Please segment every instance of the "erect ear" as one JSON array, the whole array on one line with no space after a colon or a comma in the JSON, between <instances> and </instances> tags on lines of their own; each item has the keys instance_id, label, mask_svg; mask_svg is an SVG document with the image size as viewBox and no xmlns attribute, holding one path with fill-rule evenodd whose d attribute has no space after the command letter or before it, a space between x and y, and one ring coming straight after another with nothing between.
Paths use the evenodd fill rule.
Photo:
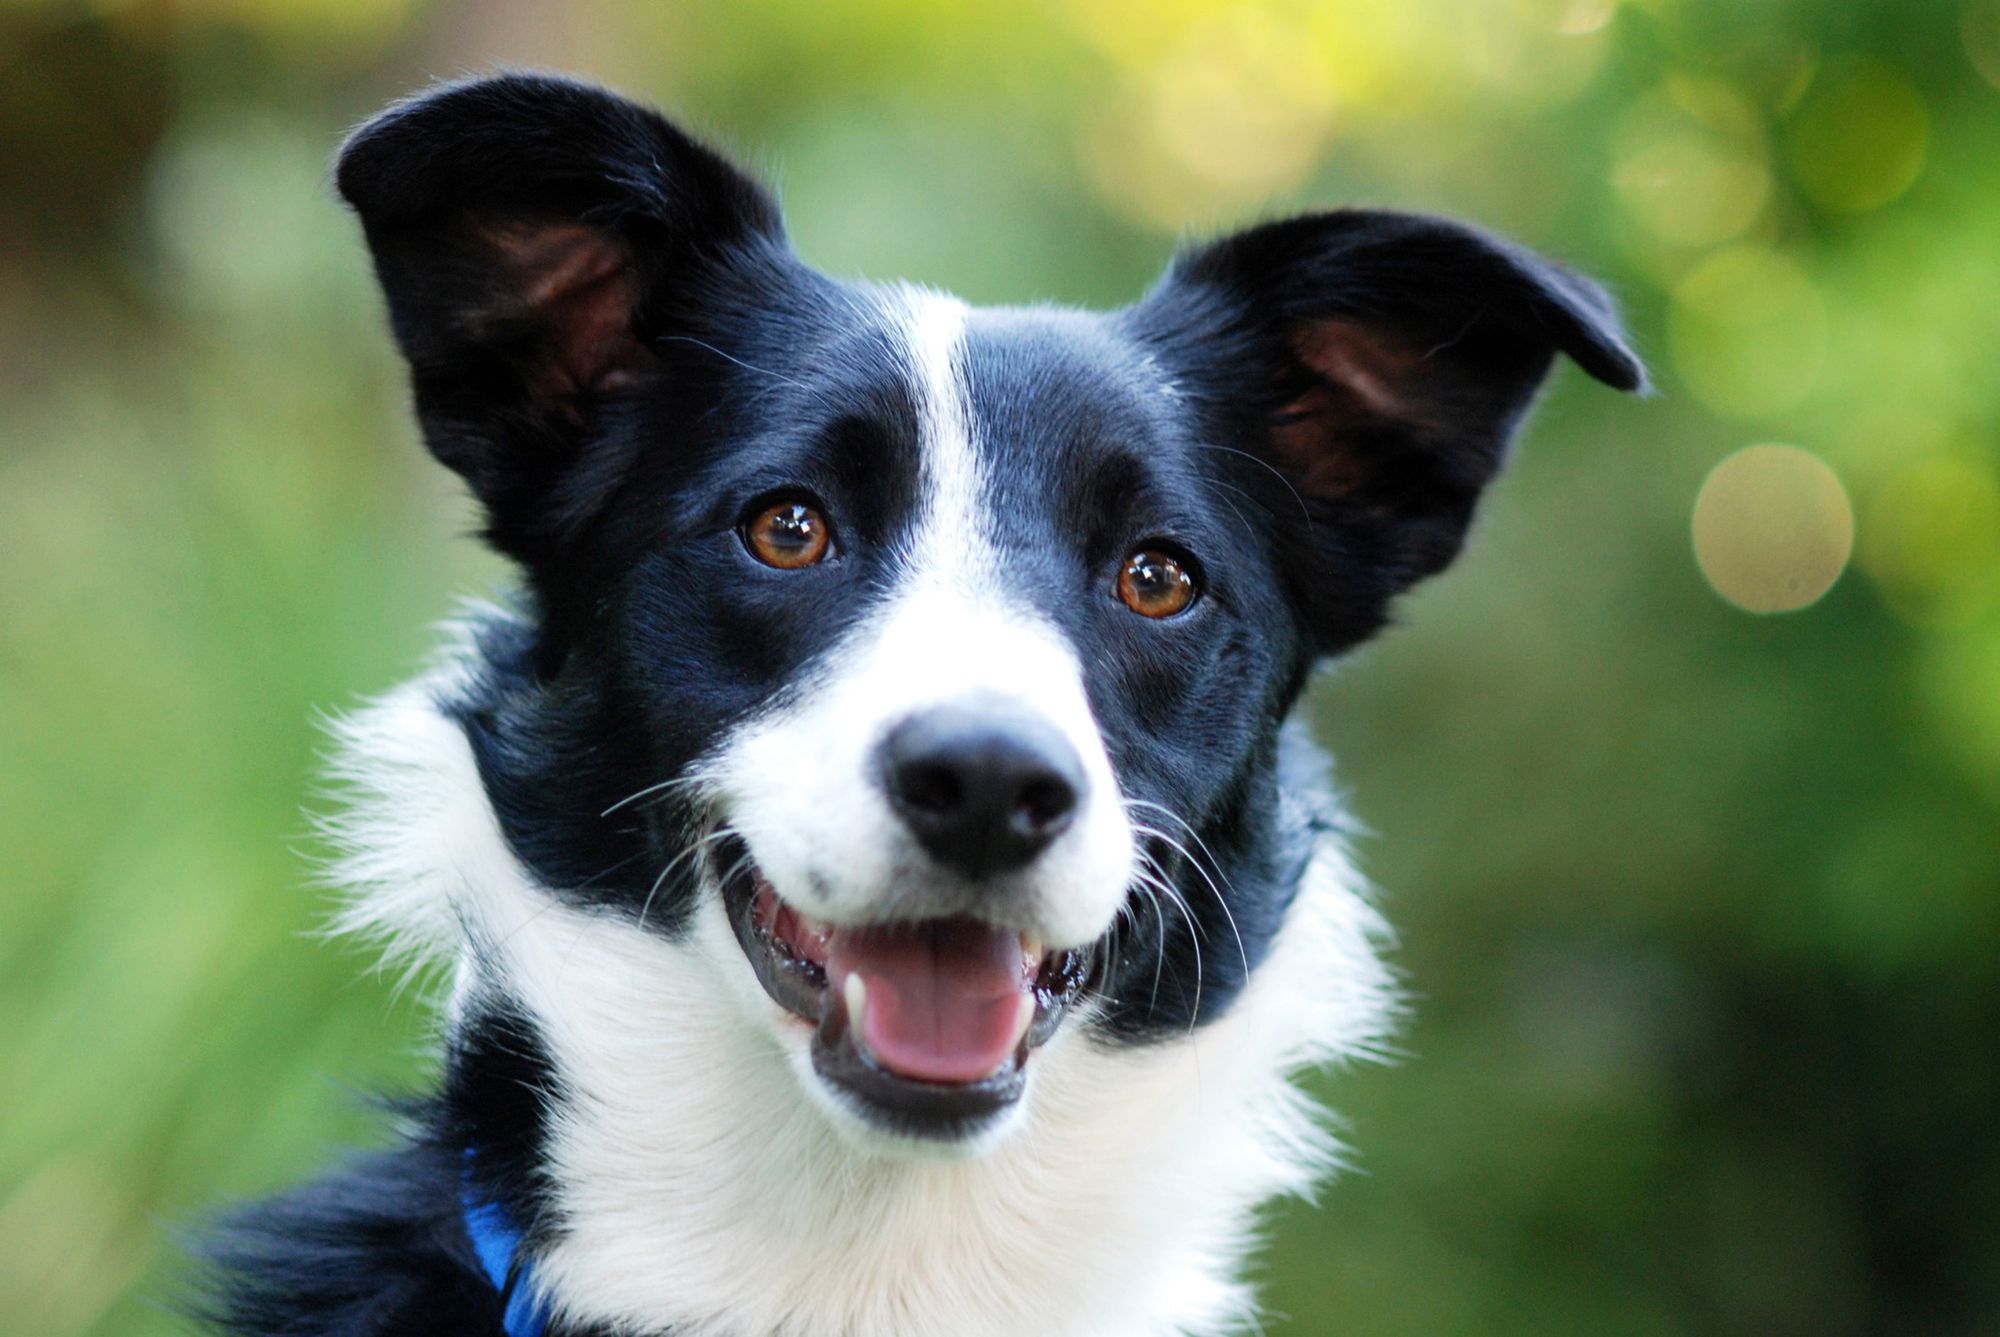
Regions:
<instances>
[{"instance_id":1,"label":"erect ear","mask_svg":"<svg viewBox=\"0 0 2000 1337\"><path fill-rule=\"evenodd\" d=\"M1394 593L1449 564L1460 548L1478 496L1502 464L1510 437L1559 351L1597 379L1624 391L1644 388L1644 369L1625 343L1612 302L1595 284L1499 239L1444 219L1343 209L1250 228L1185 254L1127 318L1174 376L1210 442L1250 454L1259 465L1238 482L1268 495L1297 605L1304 610L1319 652L1335 652L1376 630Z\"/></svg>"},{"instance_id":2,"label":"erect ear","mask_svg":"<svg viewBox=\"0 0 2000 1337\"><path fill-rule=\"evenodd\" d=\"M432 453L466 478L492 515L495 540L522 557L523 535L508 541L515 509L545 495L586 439L596 403L655 372L657 326L727 287L729 271L783 246L777 206L759 186L651 111L593 87L548 77L514 75L443 86L386 110L353 134L337 160L336 185L363 223L397 338L412 370L418 411Z\"/></svg>"}]
</instances>

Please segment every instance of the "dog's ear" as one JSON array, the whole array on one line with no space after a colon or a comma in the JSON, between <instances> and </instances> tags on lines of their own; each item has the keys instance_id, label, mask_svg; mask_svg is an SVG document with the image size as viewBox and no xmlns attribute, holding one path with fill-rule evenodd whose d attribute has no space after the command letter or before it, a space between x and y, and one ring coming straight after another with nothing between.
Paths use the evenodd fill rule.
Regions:
<instances>
[{"instance_id":1,"label":"dog's ear","mask_svg":"<svg viewBox=\"0 0 2000 1337\"><path fill-rule=\"evenodd\" d=\"M412 371L418 411L431 451L464 477L485 504L503 549L512 511L547 494L588 435L595 406L658 371L654 338L688 304L725 300L733 270L784 248L780 212L765 190L651 111L593 87L555 78L513 75L444 86L386 110L351 136L338 158L336 184L364 225L395 333Z\"/></svg>"},{"instance_id":2,"label":"dog's ear","mask_svg":"<svg viewBox=\"0 0 2000 1337\"><path fill-rule=\"evenodd\" d=\"M1294 592L1318 652L1334 653L1377 629L1394 594L1446 566L1459 551L1478 496L1500 467L1514 429L1559 351L1600 381L1625 391L1644 388L1644 370L1626 345L1613 305L1597 285L1496 238L1444 219L1344 209L1254 227L1185 253L1127 319L1173 376L1207 444L1252 457L1257 465L1237 482L1268 497Z\"/></svg>"}]
</instances>

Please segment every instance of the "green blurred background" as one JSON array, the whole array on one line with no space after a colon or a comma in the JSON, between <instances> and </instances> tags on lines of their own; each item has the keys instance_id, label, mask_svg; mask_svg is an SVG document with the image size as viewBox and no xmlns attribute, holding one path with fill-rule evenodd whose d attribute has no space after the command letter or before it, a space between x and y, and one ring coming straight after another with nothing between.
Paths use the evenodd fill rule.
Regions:
<instances>
[{"instance_id":1,"label":"green blurred background","mask_svg":"<svg viewBox=\"0 0 2000 1337\"><path fill-rule=\"evenodd\" d=\"M414 85L507 62L563 67L654 99L769 168L804 256L835 272L924 279L978 299L1121 303L1149 281L1177 237L1307 202L1371 202L1458 212L1573 260L1619 290L1664 394L1633 403L1562 372L1460 568L1407 603L1403 626L1317 686L1311 709L1338 755L1418 1000L1401 1064L1327 1077L1362 1171L1278 1215L1263 1270L1279 1331L1312 1334L1963 1334L2000 1331L2000 48L2000 0L1395 0L1381 3L1167 0L416 3L412 0L0 0L0 1332L48 1337L172 1332L158 1301L178 1266L167 1231L222 1197L281 1186L381 1131L356 1092L419 1082L430 1017L354 948L314 938L327 907L304 873L321 712L407 676L456 596L505 579L465 538L469 508L418 448L358 236L324 182L344 127ZM1802 448L1718 479L1701 546L1721 598L1695 558L1695 499L1717 462L1759 441Z\"/></svg>"}]
</instances>

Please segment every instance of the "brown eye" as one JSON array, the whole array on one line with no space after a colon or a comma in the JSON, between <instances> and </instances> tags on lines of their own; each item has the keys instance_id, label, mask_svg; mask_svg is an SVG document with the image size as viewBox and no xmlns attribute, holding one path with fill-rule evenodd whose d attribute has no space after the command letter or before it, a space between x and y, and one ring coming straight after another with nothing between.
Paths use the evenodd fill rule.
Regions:
<instances>
[{"instance_id":1,"label":"brown eye","mask_svg":"<svg viewBox=\"0 0 2000 1337\"><path fill-rule=\"evenodd\" d=\"M782 501L766 507L754 515L743 527L743 539L753 556L770 567L788 570L803 568L822 561L829 551L830 539L826 521L817 509L800 501Z\"/></svg>"},{"instance_id":2,"label":"brown eye","mask_svg":"<svg viewBox=\"0 0 2000 1337\"><path fill-rule=\"evenodd\" d=\"M1181 560L1159 549L1145 548L1132 553L1126 560L1117 579L1117 595L1132 610L1148 617L1163 618L1178 614L1190 606L1196 597L1197 587L1193 576Z\"/></svg>"}]
</instances>

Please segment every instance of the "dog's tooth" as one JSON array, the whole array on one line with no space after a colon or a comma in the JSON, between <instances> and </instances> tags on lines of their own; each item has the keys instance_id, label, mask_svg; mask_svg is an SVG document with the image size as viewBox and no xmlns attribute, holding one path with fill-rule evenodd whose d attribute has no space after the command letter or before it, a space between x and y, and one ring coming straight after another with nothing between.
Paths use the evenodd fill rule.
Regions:
<instances>
[{"instance_id":1,"label":"dog's tooth","mask_svg":"<svg viewBox=\"0 0 2000 1337\"><path fill-rule=\"evenodd\" d=\"M863 977L857 972L849 972L842 983L842 994L846 1007L850 1033L854 1036L857 1049L862 1043L862 1021L866 998L866 986Z\"/></svg>"},{"instance_id":2,"label":"dog's tooth","mask_svg":"<svg viewBox=\"0 0 2000 1337\"><path fill-rule=\"evenodd\" d=\"M1024 959L1034 965L1039 965L1046 954L1042 943L1039 939L1023 932L1020 936L1020 944Z\"/></svg>"},{"instance_id":3,"label":"dog's tooth","mask_svg":"<svg viewBox=\"0 0 2000 1337\"><path fill-rule=\"evenodd\" d=\"M827 946L835 931L834 926L829 922L808 917L801 914L798 918L802 941L796 946L809 949L808 955L817 961L824 956Z\"/></svg>"},{"instance_id":4,"label":"dog's tooth","mask_svg":"<svg viewBox=\"0 0 2000 1337\"><path fill-rule=\"evenodd\" d=\"M1036 1015L1037 1006L1034 994L1025 992L1019 998L1017 1008L1017 1016L1010 1048L1018 1048L1024 1039Z\"/></svg>"}]
</instances>

